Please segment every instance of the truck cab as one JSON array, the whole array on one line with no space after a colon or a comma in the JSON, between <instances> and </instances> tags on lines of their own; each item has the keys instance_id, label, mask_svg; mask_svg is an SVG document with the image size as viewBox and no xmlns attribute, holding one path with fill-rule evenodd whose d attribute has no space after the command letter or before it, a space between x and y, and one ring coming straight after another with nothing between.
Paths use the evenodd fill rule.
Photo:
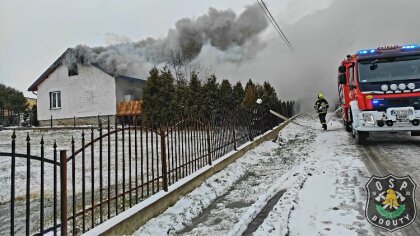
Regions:
<instances>
[{"instance_id":1,"label":"truck cab","mask_svg":"<svg viewBox=\"0 0 420 236\"><path fill-rule=\"evenodd\" d=\"M365 143L368 137L370 132L386 132L411 131L411 135L420 135L420 46L416 44L411 45L379 47L375 49L366 49L358 51L356 54L347 56L342 62L338 70L338 89L340 101L342 107L344 123L347 131L351 131L353 136L357 138L357 142L361 144Z\"/></svg>"}]
</instances>

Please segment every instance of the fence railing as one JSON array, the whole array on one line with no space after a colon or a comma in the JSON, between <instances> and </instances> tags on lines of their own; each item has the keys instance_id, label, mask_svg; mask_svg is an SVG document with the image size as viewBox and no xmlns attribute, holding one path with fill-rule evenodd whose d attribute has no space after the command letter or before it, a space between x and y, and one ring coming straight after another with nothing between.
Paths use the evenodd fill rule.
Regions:
<instances>
[{"instance_id":1,"label":"fence railing","mask_svg":"<svg viewBox=\"0 0 420 236\"><path fill-rule=\"evenodd\" d=\"M0 169L10 169L9 191L4 190L0 197L0 210L2 217L9 220L9 224L0 226L0 234L44 234L50 232L55 235L80 234L89 230L160 191L168 191L169 186L207 165L240 146L279 124L281 120L269 114L268 110L262 107L256 107L250 111L244 110L215 114L210 117L201 117L189 115L158 126L152 119L147 120L139 116L126 117L112 121L100 122L98 128L82 131L79 137L71 137L68 150L61 150L55 141L51 147L47 147L42 136L38 150L31 150L31 138L28 132L26 136L26 151L17 151L15 131L11 137L11 152L0 152ZM282 113L291 116L292 110L288 108Z\"/></svg>"}]
</instances>

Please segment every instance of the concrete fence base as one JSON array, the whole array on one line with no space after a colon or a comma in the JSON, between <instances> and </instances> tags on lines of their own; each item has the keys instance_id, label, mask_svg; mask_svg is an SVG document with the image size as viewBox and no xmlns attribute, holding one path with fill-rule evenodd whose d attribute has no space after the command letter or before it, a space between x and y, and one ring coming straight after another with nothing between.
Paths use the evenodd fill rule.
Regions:
<instances>
[{"instance_id":1,"label":"concrete fence base","mask_svg":"<svg viewBox=\"0 0 420 236\"><path fill-rule=\"evenodd\" d=\"M205 170L197 171L194 177L186 182L173 184L169 189L169 192L160 192L150 198L154 199L147 199L135 206L131 208L89 231L83 235L125 235L132 234L148 221L164 212L167 209L173 205L183 196L189 193L202 184L204 181L241 157L247 152L264 142L273 140L277 137L279 133L288 123L300 115L296 115L273 129L258 137L252 142L244 145L237 151L220 161L207 168L202 168Z\"/></svg>"},{"instance_id":2,"label":"concrete fence base","mask_svg":"<svg viewBox=\"0 0 420 236\"><path fill-rule=\"evenodd\" d=\"M93 116L91 117L79 117L60 119L54 119L52 120L53 126L75 126L73 125L80 126L92 125L97 126L98 124L98 116ZM39 120L39 123L41 127L47 127L51 126L51 119L47 120ZM99 116L100 121L101 120L102 124L107 124L108 122L108 116ZM114 125L115 121L115 116L109 116L111 125Z\"/></svg>"}]
</instances>

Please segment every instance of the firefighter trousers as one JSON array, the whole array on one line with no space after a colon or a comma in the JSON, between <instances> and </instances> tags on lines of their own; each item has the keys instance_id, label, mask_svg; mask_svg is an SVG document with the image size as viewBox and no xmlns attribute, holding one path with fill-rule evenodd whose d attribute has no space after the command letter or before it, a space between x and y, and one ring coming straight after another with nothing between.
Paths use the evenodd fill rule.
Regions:
<instances>
[{"instance_id":1,"label":"firefighter trousers","mask_svg":"<svg viewBox=\"0 0 420 236\"><path fill-rule=\"evenodd\" d=\"M320 121L324 128L326 125L326 113L319 113L319 117Z\"/></svg>"}]
</instances>

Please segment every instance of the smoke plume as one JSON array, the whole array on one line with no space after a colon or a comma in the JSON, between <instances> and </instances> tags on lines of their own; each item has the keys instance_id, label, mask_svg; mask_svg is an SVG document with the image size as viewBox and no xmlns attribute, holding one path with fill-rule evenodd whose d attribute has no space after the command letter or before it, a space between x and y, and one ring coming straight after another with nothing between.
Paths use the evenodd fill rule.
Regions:
<instances>
[{"instance_id":1,"label":"smoke plume","mask_svg":"<svg viewBox=\"0 0 420 236\"><path fill-rule=\"evenodd\" d=\"M270 9L296 50L292 54L275 32L273 27L267 23L265 16L258 5L249 6L238 16L231 10L218 10L211 8L208 13L195 19L180 19L164 38L158 39L149 38L138 42L127 42L127 38L116 35L109 35L110 41L120 43L109 47L90 48L83 46L76 47L75 52L70 61L78 60L87 63L97 63L108 70L124 75L129 75L145 79L150 68L161 63L165 63L173 51L191 55L191 62L212 70L218 78L245 82L250 78L259 83L268 81L275 87L279 97L283 99L301 100L303 109L310 111L318 93L323 92L332 106L337 100L337 68L347 54L352 54L361 49L387 45L420 43L420 33L417 19L420 0L401 0L397 2L390 0L358 0L350 1L316 0L309 2L305 0L288 0L280 12Z\"/></svg>"},{"instance_id":2,"label":"smoke plume","mask_svg":"<svg viewBox=\"0 0 420 236\"><path fill-rule=\"evenodd\" d=\"M349 54L353 54L359 50L387 45L420 43L420 32L418 28L418 9L420 9L420 1L414 0L402 0L397 2L390 0L356 0L352 1L318 0L308 2L307 0L289 0L279 14L274 14L277 21L295 48L294 53L290 53L287 47L275 32L271 24L262 40L267 44L262 48L258 49L251 59L238 64L219 60L220 52L213 49L205 55L200 55L207 64L211 65L219 78L227 78L244 82L250 78L258 82L269 81L275 88L281 99L292 99L302 101L302 108L306 111L313 111L313 105L319 92L325 93L327 99L333 107L338 99L337 84L337 72L340 62ZM313 9L316 4L318 9Z\"/></svg>"},{"instance_id":3,"label":"smoke plume","mask_svg":"<svg viewBox=\"0 0 420 236\"><path fill-rule=\"evenodd\" d=\"M258 36L268 25L264 15L260 8L256 5L252 5L247 7L240 15L236 15L232 10L217 10L211 7L207 14L201 16L195 19L183 18L175 23L175 28L169 30L166 37L157 39L149 38L136 42L131 42L127 37L114 34L107 34L107 42L111 46L91 48L81 45L75 47L66 59L66 63L97 64L109 72L117 74L141 78L145 78L152 66L167 63L173 54L179 54L188 57L190 63L199 63L195 58L210 47L227 55L224 59L234 62L239 62L247 59L249 54L253 52L251 45L259 45L260 43Z\"/></svg>"}]
</instances>

